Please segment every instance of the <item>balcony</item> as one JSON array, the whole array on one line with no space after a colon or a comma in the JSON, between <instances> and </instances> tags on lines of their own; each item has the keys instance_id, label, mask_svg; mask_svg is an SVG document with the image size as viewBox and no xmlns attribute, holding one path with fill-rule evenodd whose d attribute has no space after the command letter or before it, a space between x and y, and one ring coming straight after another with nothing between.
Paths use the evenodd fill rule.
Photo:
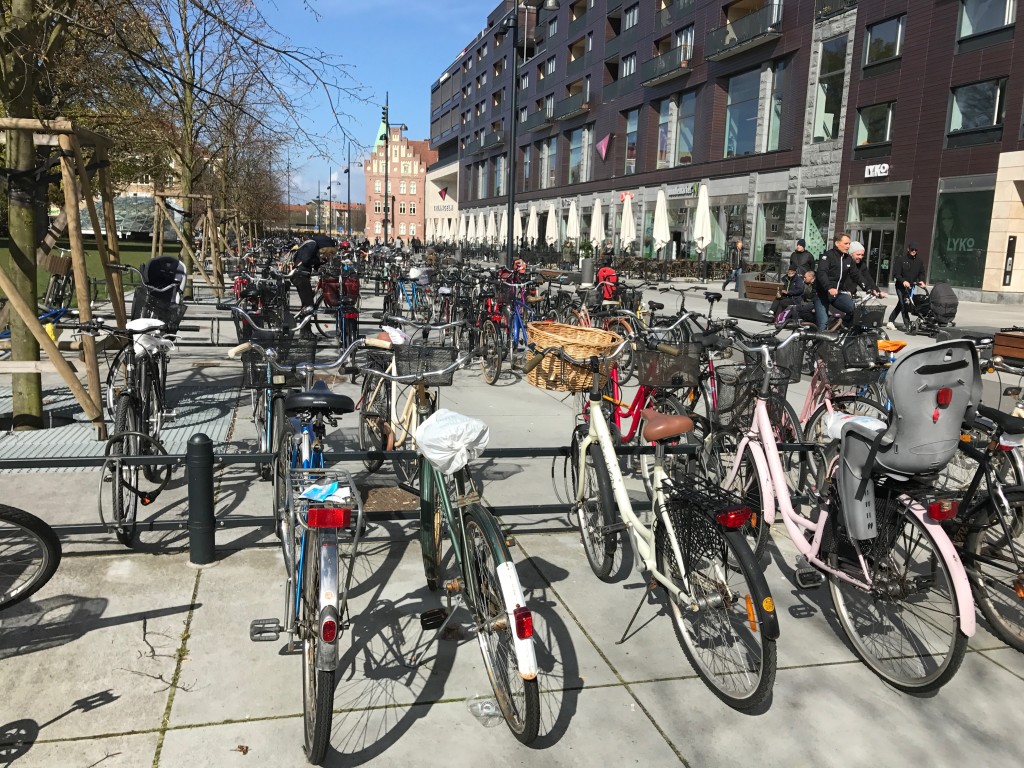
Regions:
<instances>
[{"instance_id":1,"label":"balcony","mask_svg":"<svg viewBox=\"0 0 1024 768\"><path fill-rule=\"evenodd\" d=\"M855 8L857 7L857 0L815 0L815 20L819 21Z\"/></svg>"},{"instance_id":2,"label":"balcony","mask_svg":"<svg viewBox=\"0 0 1024 768\"><path fill-rule=\"evenodd\" d=\"M618 10L622 6L623 0L608 0L606 8L606 15L612 15L613 12Z\"/></svg>"},{"instance_id":3,"label":"balcony","mask_svg":"<svg viewBox=\"0 0 1024 768\"><path fill-rule=\"evenodd\" d=\"M526 120L521 125L522 131L533 131L552 124L554 119L543 110L539 110L529 115Z\"/></svg>"},{"instance_id":4,"label":"balcony","mask_svg":"<svg viewBox=\"0 0 1024 768\"><path fill-rule=\"evenodd\" d=\"M694 0L671 0L670 5L655 15L655 29L661 29L680 21L685 17L693 14L694 8Z\"/></svg>"},{"instance_id":5,"label":"balcony","mask_svg":"<svg viewBox=\"0 0 1024 768\"><path fill-rule=\"evenodd\" d=\"M782 18L782 3L770 3L756 11L710 31L706 36L705 59L713 61L719 61L781 36Z\"/></svg>"},{"instance_id":6,"label":"balcony","mask_svg":"<svg viewBox=\"0 0 1024 768\"><path fill-rule=\"evenodd\" d=\"M602 101L607 102L631 92L637 88L637 79L635 74L631 74L604 86L602 93Z\"/></svg>"},{"instance_id":7,"label":"balcony","mask_svg":"<svg viewBox=\"0 0 1024 768\"><path fill-rule=\"evenodd\" d=\"M502 146L505 142L505 131L492 131L481 137L481 151L485 151L497 147Z\"/></svg>"},{"instance_id":8,"label":"balcony","mask_svg":"<svg viewBox=\"0 0 1024 768\"><path fill-rule=\"evenodd\" d=\"M482 139L476 139L472 140L466 141L463 147L463 156L477 154L482 151Z\"/></svg>"},{"instance_id":9,"label":"balcony","mask_svg":"<svg viewBox=\"0 0 1024 768\"><path fill-rule=\"evenodd\" d=\"M645 86L655 85L690 72L692 67L693 47L687 45L677 47L642 64L640 71L641 84Z\"/></svg>"},{"instance_id":10,"label":"balcony","mask_svg":"<svg viewBox=\"0 0 1024 768\"><path fill-rule=\"evenodd\" d=\"M566 75L568 79L578 79L585 71L587 69L589 57L586 55L582 55L568 63L566 70Z\"/></svg>"},{"instance_id":11,"label":"balcony","mask_svg":"<svg viewBox=\"0 0 1024 768\"><path fill-rule=\"evenodd\" d=\"M566 120L588 112L590 108L588 95L585 90L581 92L560 101L556 102L553 116L555 120Z\"/></svg>"},{"instance_id":12,"label":"balcony","mask_svg":"<svg viewBox=\"0 0 1024 768\"><path fill-rule=\"evenodd\" d=\"M614 57L617 57L622 48L622 37L620 35L607 40L605 43L604 55L606 59Z\"/></svg>"},{"instance_id":13,"label":"balcony","mask_svg":"<svg viewBox=\"0 0 1024 768\"><path fill-rule=\"evenodd\" d=\"M579 34L586 28L589 18L588 13L584 13L570 22L568 28L568 35L569 39L572 39Z\"/></svg>"}]
</instances>

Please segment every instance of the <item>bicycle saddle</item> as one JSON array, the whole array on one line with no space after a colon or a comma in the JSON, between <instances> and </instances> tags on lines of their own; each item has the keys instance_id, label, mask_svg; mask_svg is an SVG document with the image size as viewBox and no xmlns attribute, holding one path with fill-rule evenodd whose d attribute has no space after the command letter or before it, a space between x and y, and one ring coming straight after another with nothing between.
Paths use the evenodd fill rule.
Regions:
<instances>
[{"instance_id":1,"label":"bicycle saddle","mask_svg":"<svg viewBox=\"0 0 1024 768\"><path fill-rule=\"evenodd\" d=\"M719 292L715 292L705 291L703 295L704 295L705 299L711 303L713 303L722 300L723 294Z\"/></svg>"},{"instance_id":2,"label":"bicycle saddle","mask_svg":"<svg viewBox=\"0 0 1024 768\"><path fill-rule=\"evenodd\" d=\"M694 429L694 424L691 418L683 415L663 414L653 409L644 409L640 415L646 422L643 432L643 439L649 442L654 442L669 439L690 432Z\"/></svg>"},{"instance_id":3,"label":"bicycle saddle","mask_svg":"<svg viewBox=\"0 0 1024 768\"><path fill-rule=\"evenodd\" d=\"M1008 414L991 407L979 404L977 409L978 415L990 420L1000 427L1007 435L1019 435L1024 434L1024 419Z\"/></svg>"},{"instance_id":4,"label":"bicycle saddle","mask_svg":"<svg viewBox=\"0 0 1024 768\"><path fill-rule=\"evenodd\" d=\"M663 310L665 306L664 303L659 302L651 300L647 302L651 311L658 311Z\"/></svg>"},{"instance_id":5,"label":"bicycle saddle","mask_svg":"<svg viewBox=\"0 0 1024 768\"><path fill-rule=\"evenodd\" d=\"M332 392L322 380L316 382L310 390L289 393L285 400L285 411L290 415L305 411L340 414L352 413L355 409L355 405L352 399L348 396Z\"/></svg>"}]
</instances>

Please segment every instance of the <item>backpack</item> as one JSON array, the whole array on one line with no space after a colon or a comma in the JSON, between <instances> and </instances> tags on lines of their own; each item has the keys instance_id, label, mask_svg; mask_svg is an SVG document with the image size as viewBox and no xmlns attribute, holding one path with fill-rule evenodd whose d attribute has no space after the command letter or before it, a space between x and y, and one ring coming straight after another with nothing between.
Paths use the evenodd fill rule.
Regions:
<instances>
[{"instance_id":1,"label":"backpack","mask_svg":"<svg viewBox=\"0 0 1024 768\"><path fill-rule=\"evenodd\" d=\"M616 291L617 273L615 269L611 267L603 267L597 271L597 277L598 283L610 283L613 285L602 285L601 287L603 300L614 300Z\"/></svg>"}]
</instances>

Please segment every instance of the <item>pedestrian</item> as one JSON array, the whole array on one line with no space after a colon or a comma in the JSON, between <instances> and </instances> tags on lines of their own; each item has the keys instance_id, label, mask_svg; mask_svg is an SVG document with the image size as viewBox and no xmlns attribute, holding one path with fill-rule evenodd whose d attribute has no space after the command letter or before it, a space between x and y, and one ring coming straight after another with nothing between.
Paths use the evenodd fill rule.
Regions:
<instances>
[{"instance_id":1,"label":"pedestrian","mask_svg":"<svg viewBox=\"0 0 1024 768\"><path fill-rule=\"evenodd\" d=\"M769 310L764 313L766 317L774 320L781 311L786 308L802 301L805 285L803 275L799 273L794 265L790 264L786 275L783 279L782 287L776 293L776 297Z\"/></svg>"},{"instance_id":2,"label":"pedestrian","mask_svg":"<svg viewBox=\"0 0 1024 768\"><path fill-rule=\"evenodd\" d=\"M729 270L723 283L722 290L726 290L730 282L736 282L738 291L739 278L742 273L744 253L743 250L743 243L741 239L737 239L729 253L728 262Z\"/></svg>"},{"instance_id":3,"label":"pedestrian","mask_svg":"<svg viewBox=\"0 0 1024 768\"><path fill-rule=\"evenodd\" d=\"M919 256L919 251L917 242L911 242L908 247L904 256L898 261L892 274L898 300L888 319L887 328L891 330L896 329L894 322L898 314L902 314L904 329L909 328L910 322L908 309L912 304L912 296L911 292L914 287L925 287L924 277L925 273L923 260Z\"/></svg>"},{"instance_id":4,"label":"pedestrian","mask_svg":"<svg viewBox=\"0 0 1024 768\"><path fill-rule=\"evenodd\" d=\"M311 238L300 244L294 251L291 258L291 262L294 270L291 280L299 297L301 307L305 310L311 311L314 304L314 292L311 285L311 274L321 267L321 255L326 256L333 255L336 251L338 243L335 239L323 234L314 234Z\"/></svg>"},{"instance_id":5,"label":"pedestrian","mask_svg":"<svg viewBox=\"0 0 1024 768\"><path fill-rule=\"evenodd\" d=\"M809 270L813 271L815 268L815 257L810 252L806 250L806 244L804 239L797 239L796 246L794 251L791 255L789 264L797 269L798 273L802 275Z\"/></svg>"}]
</instances>

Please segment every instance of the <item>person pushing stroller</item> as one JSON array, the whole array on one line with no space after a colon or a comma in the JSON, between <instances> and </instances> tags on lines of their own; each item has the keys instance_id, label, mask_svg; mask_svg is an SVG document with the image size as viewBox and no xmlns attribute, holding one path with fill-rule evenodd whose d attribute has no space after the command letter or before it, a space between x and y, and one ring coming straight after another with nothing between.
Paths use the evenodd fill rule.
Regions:
<instances>
[{"instance_id":1,"label":"person pushing stroller","mask_svg":"<svg viewBox=\"0 0 1024 768\"><path fill-rule=\"evenodd\" d=\"M888 319L887 327L890 331L896 329L894 322L898 314L902 314L904 330L911 326L909 311L913 307L911 290L915 287L925 287L924 277L925 271L923 260L919 256L919 251L917 243L911 241L904 256L899 259L892 274L896 291L898 296L898 300Z\"/></svg>"}]
</instances>

